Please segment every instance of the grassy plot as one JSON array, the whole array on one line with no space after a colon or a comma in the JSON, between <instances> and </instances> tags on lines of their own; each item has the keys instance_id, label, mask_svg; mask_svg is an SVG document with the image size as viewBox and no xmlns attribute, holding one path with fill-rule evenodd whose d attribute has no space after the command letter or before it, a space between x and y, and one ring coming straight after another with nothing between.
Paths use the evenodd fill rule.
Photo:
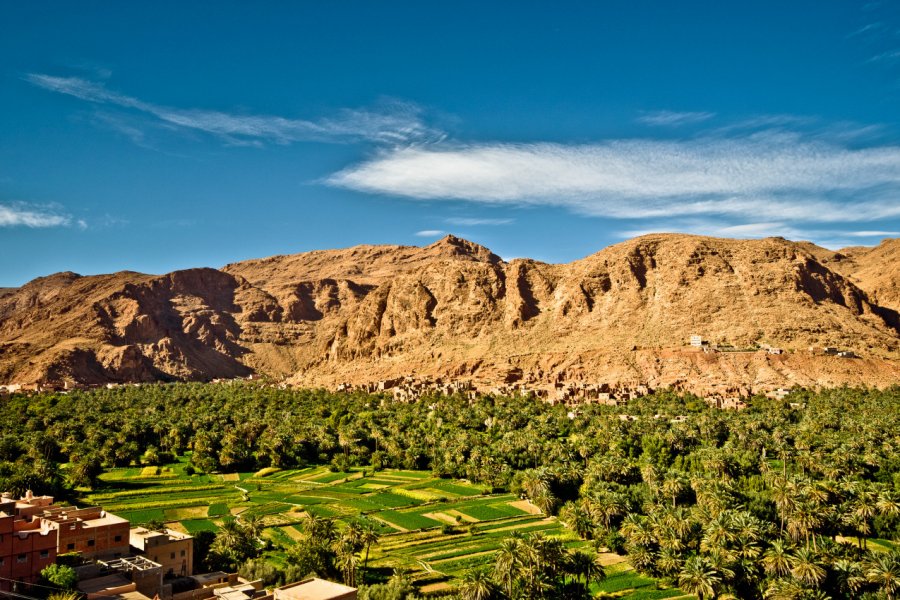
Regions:
<instances>
[{"instance_id":1,"label":"grassy plot","mask_svg":"<svg viewBox=\"0 0 900 600\"><path fill-rule=\"evenodd\" d=\"M207 519L190 519L181 521L181 524L190 534L195 535L203 531L218 532L218 527L213 522Z\"/></svg>"},{"instance_id":2,"label":"grassy plot","mask_svg":"<svg viewBox=\"0 0 900 600\"><path fill-rule=\"evenodd\" d=\"M592 593L598 594L602 597L613 597L631 600L653 600L669 598L695 598L676 588L661 589L656 580L639 574L626 562L605 566L607 578L598 584L592 584L591 589Z\"/></svg>"},{"instance_id":3,"label":"grassy plot","mask_svg":"<svg viewBox=\"0 0 900 600\"><path fill-rule=\"evenodd\" d=\"M301 523L306 514L336 518L339 527L362 514L370 518L383 538L371 551L370 565L381 570L400 569L410 572L416 582L427 587L451 585L470 568L489 564L503 539L514 533L539 533L560 538L571 548L582 544L555 519L532 513L512 494L484 494L483 488L466 482L435 478L428 472L402 470L331 472L324 465L297 469L263 469L255 473L189 475L184 472L186 458L177 463L152 469L115 469L101 475L102 486L85 498L138 524L154 520L168 522L172 527L193 534L217 530L223 518L239 515L260 517L264 528L263 536L279 546L288 547L303 539ZM614 564L615 572L594 591L629 598L665 598L684 595L675 590L657 590L654 581ZM284 560L283 553L275 552L272 559Z\"/></svg>"},{"instance_id":4,"label":"grassy plot","mask_svg":"<svg viewBox=\"0 0 900 600\"><path fill-rule=\"evenodd\" d=\"M447 579L459 578L470 568L488 564L502 541L513 530L526 532L537 525L548 535L566 537L570 535L555 519L549 520L541 516L528 515L523 517L508 518L497 523L484 523L454 526L453 533L446 533L440 528L407 532L383 537L378 546L373 550L372 563L376 567L409 569L417 572L419 578L432 577L437 573ZM448 506L433 506L432 510L446 513ZM416 515L408 512L399 514Z\"/></svg>"},{"instance_id":5,"label":"grassy plot","mask_svg":"<svg viewBox=\"0 0 900 600\"><path fill-rule=\"evenodd\" d=\"M435 520L412 512L402 512L391 510L386 510L375 514L379 518L403 529L400 530L410 530L440 526L441 522Z\"/></svg>"}]
</instances>

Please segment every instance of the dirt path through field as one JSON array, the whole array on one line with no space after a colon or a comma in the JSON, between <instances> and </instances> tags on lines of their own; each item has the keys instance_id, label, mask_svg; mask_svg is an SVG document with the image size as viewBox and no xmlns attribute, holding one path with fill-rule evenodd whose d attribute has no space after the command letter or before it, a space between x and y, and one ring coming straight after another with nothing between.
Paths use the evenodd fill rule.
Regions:
<instances>
[{"instance_id":1,"label":"dirt path through field","mask_svg":"<svg viewBox=\"0 0 900 600\"><path fill-rule=\"evenodd\" d=\"M490 533L508 531L512 531L518 529L535 526L537 524L548 524L555 521L555 519L551 517L540 519L541 520L528 521L505 527L495 528L485 532L486 533Z\"/></svg>"},{"instance_id":2,"label":"dirt path through field","mask_svg":"<svg viewBox=\"0 0 900 600\"><path fill-rule=\"evenodd\" d=\"M514 501L507 503L511 506L529 514L536 515L542 514L541 510L529 501L527 500L521 500L517 501Z\"/></svg>"}]
</instances>

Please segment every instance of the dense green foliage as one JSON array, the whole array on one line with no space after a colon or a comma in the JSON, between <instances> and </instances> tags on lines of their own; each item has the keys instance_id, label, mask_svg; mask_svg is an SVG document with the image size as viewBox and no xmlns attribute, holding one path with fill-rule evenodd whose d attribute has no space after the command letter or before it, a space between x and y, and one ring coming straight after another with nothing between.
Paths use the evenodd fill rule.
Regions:
<instances>
[{"instance_id":1,"label":"dense green foliage","mask_svg":"<svg viewBox=\"0 0 900 600\"><path fill-rule=\"evenodd\" d=\"M522 494L597 547L623 551L640 573L667 580L704 599L728 592L742 598L896 597L900 583L900 557L892 543L900 533L900 390L839 389L821 392L796 392L784 401L753 398L747 411L714 411L697 398L661 392L620 407L585 405L574 410L525 398L426 398L416 404L398 404L380 396L281 390L250 384L207 385L183 384L124 387L65 395L15 396L1 400L0 489L60 494L68 486L91 486L105 467L162 463L191 450L193 467L202 472L250 470L331 462L336 468L363 465L432 470L436 475L463 478ZM569 561L502 564L499 552L492 568L473 572L459 590L463 596L477 589L477 597L535 597L590 578L572 576ZM321 539L319 554L297 550L291 560L352 580L360 548L347 546L338 558L339 533ZM226 544L211 551L236 563L255 554L237 540L233 556Z\"/></svg>"},{"instance_id":2,"label":"dense green foliage","mask_svg":"<svg viewBox=\"0 0 900 600\"><path fill-rule=\"evenodd\" d=\"M41 571L41 576L44 581L49 584L66 590L70 590L74 589L78 579L78 575L73 567L62 564L53 564L48 566Z\"/></svg>"}]
</instances>

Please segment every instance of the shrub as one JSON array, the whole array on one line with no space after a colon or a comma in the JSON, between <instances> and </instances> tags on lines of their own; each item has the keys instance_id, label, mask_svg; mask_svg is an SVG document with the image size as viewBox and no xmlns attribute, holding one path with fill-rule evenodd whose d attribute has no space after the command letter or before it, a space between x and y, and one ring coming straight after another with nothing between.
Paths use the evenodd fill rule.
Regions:
<instances>
[{"instance_id":1,"label":"shrub","mask_svg":"<svg viewBox=\"0 0 900 600\"><path fill-rule=\"evenodd\" d=\"M51 584L67 590L72 590L77 582L78 576L74 568L64 565L52 564L41 571L41 577L46 581Z\"/></svg>"}]
</instances>

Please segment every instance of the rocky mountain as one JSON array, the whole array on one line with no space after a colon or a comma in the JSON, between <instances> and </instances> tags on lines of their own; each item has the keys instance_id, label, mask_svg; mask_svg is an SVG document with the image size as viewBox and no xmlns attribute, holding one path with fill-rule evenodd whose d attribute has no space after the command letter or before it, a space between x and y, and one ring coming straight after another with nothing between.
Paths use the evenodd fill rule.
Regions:
<instances>
[{"instance_id":1,"label":"rocky mountain","mask_svg":"<svg viewBox=\"0 0 900 600\"><path fill-rule=\"evenodd\" d=\"M873 248L861 247L844 249L835 254L846 257L838 261L839 265L837 269L845 274L857 285L869 293L873 301L882 306L900 311L900 239L886 239L879 245Z\"/></svg>"},{"instance_id":2,"label":"rocky mountain","mask_svg":"<svg viewBox=\"0 0 900 600\"><path fill-rule=\"evenodd\" d=\"M693 390L717 385L748 386L867 384L884 385L900 382L900 330L897 258L900 240L887 240L876 248L835 251L783 239L737 240L660 233L626 241L569 264L547 264L527 259L503 260L482 246L450 236L426 247L363 246L244 261L217 269L192 269L159 276L129 272L84 277L68 272L37 279L15 290L0 291L0 383L79 381L89 383L237 377L257 373L305 385L367 382L404 375L471 380L487 386L515 377L542 384L561 380L681 386ZM770 344L787 352L703 352L685 347L692 333L736 351ZM827 346L850 350L860 358L843 358L816 351Z\"/></svg>"}]
</instances>

